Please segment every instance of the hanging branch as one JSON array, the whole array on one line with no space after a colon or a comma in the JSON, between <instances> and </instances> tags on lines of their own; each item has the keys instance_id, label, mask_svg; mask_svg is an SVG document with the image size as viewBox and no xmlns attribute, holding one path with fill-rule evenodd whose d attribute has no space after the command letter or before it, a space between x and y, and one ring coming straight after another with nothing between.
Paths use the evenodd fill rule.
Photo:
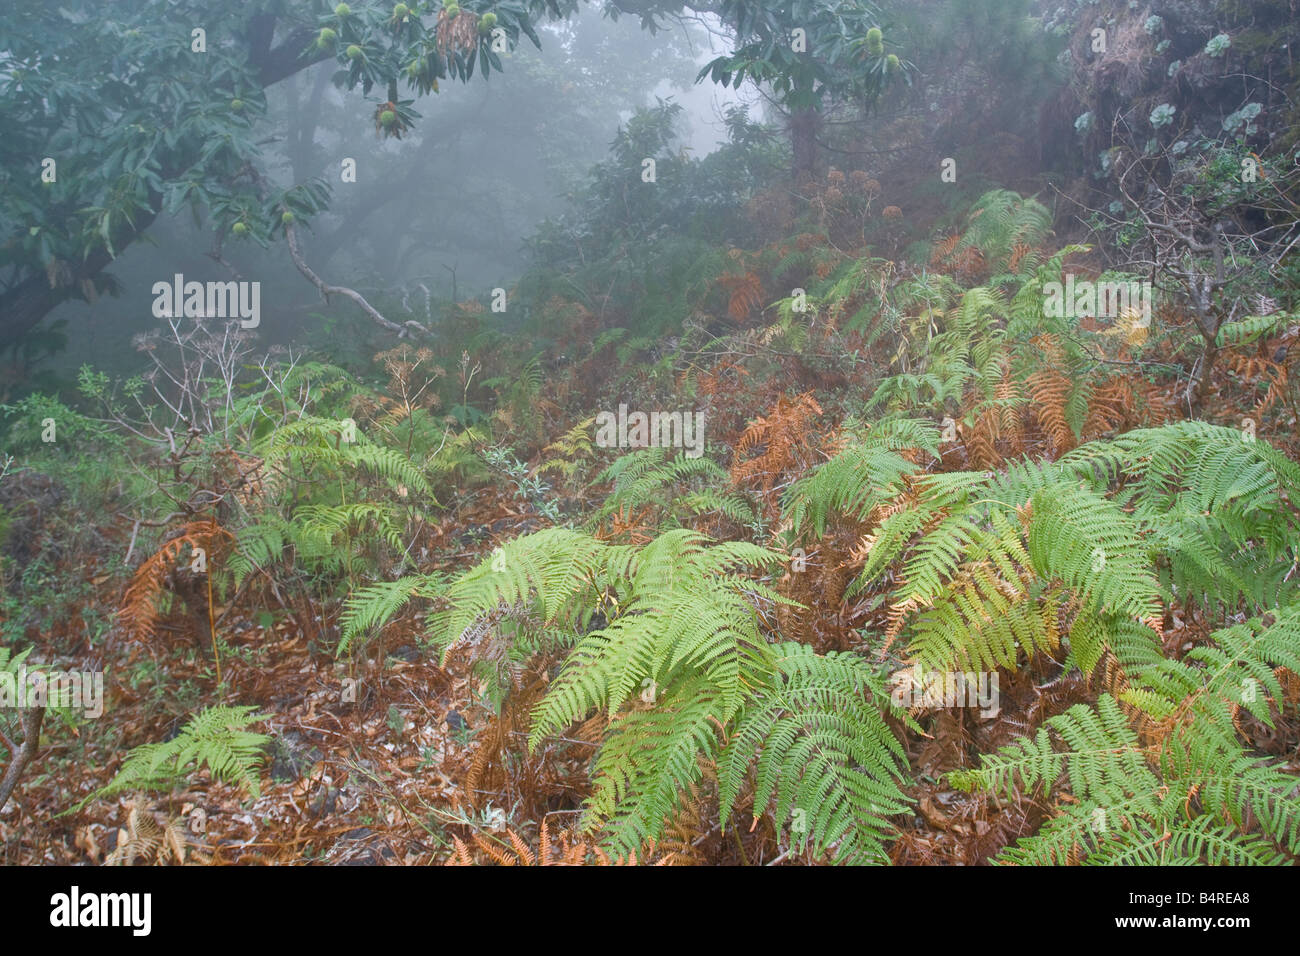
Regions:
<instances>
[{"instance_id":1,"label":"hanging branch","mask_svg":"<svg viewBox=\"0 0 1300 956\"><path fill-rule=\"evenodd\" d=\"M411 331L426 338L433 338L432 333L424 326L413 320L400 324L388 319L380 313L358 292L348 287L329 285L314 272L303 258L297 244L296 226L292 223L285 225L285 233L290 257L299 270L320 292L327 303L330 295L337 294L345 296L357 304L373 322L403 338Z\"/></svg>"},{"instance_id":2,"label":"hanging branch","mask_svg":"<svg viewBox=\"0 0 1300 956\"><path fill-rule=\"evenodd\" d=\"M388 319L372 306L359 292L347 287L330 285L314 272L304 259L298 246L295 223L289 222L283 225L290 257L297 268L318 290L325 301L329 302L329 296L336 294L345 296L358 305L373 322L404 339L411 332L426 338L433 338L433 333L424 326L413 320L400 324ZM243 167L238 175L249 175L260 197L265 200L268 189L265 178L251 162Z\"/></svg>"}]
</instances>

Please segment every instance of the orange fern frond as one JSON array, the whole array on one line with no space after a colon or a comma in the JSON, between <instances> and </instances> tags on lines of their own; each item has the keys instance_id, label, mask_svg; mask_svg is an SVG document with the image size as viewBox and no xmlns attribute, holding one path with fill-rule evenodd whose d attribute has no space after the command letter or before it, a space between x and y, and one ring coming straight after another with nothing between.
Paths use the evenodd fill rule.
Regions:
<instances>
[{"instance_id":1,"label":"orange fern frond","mask_svg":"<svg viewBox=\"0 0 1300 956\"><path fill-rule=\"evenodd\" d=\"M470 866L474 864L468 848L468 846L453 834L452 839L454 847L453 855L444 863L448 866Z\"/></svg>"},{"instance_id":2,"label":"orange fern frond","mask_svg":"<svg viewBox=\"0 0 1300 956\"><path fill-rule=\"evenodd\" d=\"M943 264L952 254L961 238L961 233L955 233L938 241L934 244L930 258L930 265L937 266Z\"/></svg>"},{"instance_id":3,"label":"orange fern frond","mask_svg":"<svg viewBox=\"0 0 1300 956\"><path fill-rule=\"evenodd\" d=\"M1054 368L1048 368L1033 374L1027 381L1028 393L1033 401L1038 421L1043 431L1048 437L1058 455L1074 447L1075 436L1066 419L1065 407L1071 393L1072 383L1069 378Z\"/></svg>"},{"instance_id":4,"label":"orange fern frond","mask_svg":"<svg viewBox=\"0 0 1300 956\"><path fill-rule=\"evenodd\" d=\"M1008 263L1008 267L1011 272L1017 272L1024 258L1033 251L1033 247L1022 242L1017 242L1012 248Z\"/></svg>"},{"instance_id":5,"label":"orange fern frond","mask_svg":"<svg viewBox=\"0 0 1300 956\"><path fill-rule=\"evenodd\" d=\"M810 447L810 423L814 417L822 414L822 408L810 392L805 392L792 399L782 395L767 416L756 418L742 433L735 446L735 456L731 470L731 478L735 485L757 476L760 480L764 493L769 491L780 473L806 458ZM745 453L761 449L755 456L745 459Z\"/></svg>"},{"instance_id":6,"label":"orange fern frond","mask_svg":"<svg viewBox=\"0 0 1300 956\"><path fill-rule=\"evenodd\" d=\"M1132 383L1126 378L1119 377L1110 380L1095 388L1090 398L1088 414L1083 427L1083 439L1090 440L1113 430L1121 429L1135 423L1136 398Z\"/></svg>"},{"instance_id":7,"label":"orange fern frond","mask_svg":"<svg viewBox=\"0 0 1300 956\"><path fill-rule=\"evenodd\" d=\"M728 313L733 319L740 320L745 318L763 302L763 290L760 278L754 272L747 272L740 275L726 275L719 278L718 283L730 292L728 307Z\"/></svg>"},{"instance_id":8,"label":"orange fern frond","mask_svg":"<svg viewBox=\"0 0 1300 956\"><path fill-rule=\"evenodd\" d=\"M186 524L154 554L139 567L124 594L120 617L130 635L140 639L151 639L155 633L159 610L159 601L165 589L168 576L173 572L186 547L196 550L201 548L209 561L214 558L218 548L223 541L233 540L234 536L211 518L200 518Z\"/></svg>"}]
</instances>

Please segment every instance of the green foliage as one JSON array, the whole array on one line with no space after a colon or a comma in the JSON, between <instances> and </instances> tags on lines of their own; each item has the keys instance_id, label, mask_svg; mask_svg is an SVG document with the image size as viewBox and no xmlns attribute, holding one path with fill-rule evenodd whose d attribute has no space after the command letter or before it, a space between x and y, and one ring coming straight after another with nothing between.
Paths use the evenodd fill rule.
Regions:
<instances>
[{"instance_id":1,"label":"green foliage","mask_svg":"<svg viewBox=\"0 0 1300 956\"><path fill-rule=\"evenodd\" d=\"M880 860L887 816L903 811L906 801L897 785L903 754L876 705L884 706L878 677L859 660L848 656L819 657L798 644L771 645L758 625L756 604L785 601L739 569L778 566L782 554L742 542L716 543L685 529L666 532L642 548L605 544L576 531L549 529L510 542L471 571L443 587L429 622L430 636L446 658L454 649L468 646L476 657L490 653L484 643L503 639L533 647L574 645L533 716L531 747L600 711L612 720L593 767L594 790L587 809L586 827L603 830L612 849L625 856L655 838L703 778L705 764L716 765L725 818L729 817L746 780L757 780L756 816L774 802L778 823L792 822L800 842L848 861ZM352 602L348 619L379 624L410 581Z\"/></svg>"},{"instance_id":2,"label":"green foliage","mask_svg":"<svg viewBox=\"0 0 1300 956\"><path fill-rule=\"evenodd\" d=\"M263 747L271 738L244 729L266 719L266 715L255 713L256 707L213 705L196 714L171 741L141 745L130 752L119 771L108 785L94 792L64 813L75 812L93 800L130 790L169 791L202 767L206 767L215 779L234 783L248 790L254 798L261 796L257 770L265 755Z\"/></svg>"},{"instance_id":3,"label":"green foliage","mask_svg":"<svg viewBox=\"0 0 1300 956\"><path fill-rule=\"evenodd\" d=\"M1130 432L1112 441L1086 444L1053 464L1018 463L1003 474L964 472L918 476L911 481L912 492L872 527L870 552L850 593L870 587L892 568L904 582L890 595L903 620L913 619L911 650L925 666L940 668L966 663L1015 667L1017 648L1047 650L1056 642L1056 612L1068 599L1083 617L1084 659L1092 662L1130 622L1148 620L1176 595L1223 610L1246 598L1258 610L1273 606L1285 592L1284 578L1295 559L1296 515L1287 503L1299 492L1300 468L1263 441L1245 441L1239 432L1196 422ZM820 537L831 513L862 519L900 494L900 480L917 466L871 442L869 435L792 487L785 506L795 532L808 524Z\"/></svg>"},{"instance_id":4,"label":"green foliage","mask_svg":"<svg viewBox=\"0 0 1300 956\"><path fill-rule=\"evenodd\" d=\"M726 820L752 769L755 785L754 807L766 807L775 798L775 820L793 819L792 834L800 846L809 844L819 856L833 846L837 862L882 861L882 845L892 827L886 817L909 810L896 782L906 761L900 743L881 716L886 695L873 671L856 655L831 653L821 657L802 644L786 643L773 648L778 668L740 717L724 748L719 765L721 813Z\"/></svg>"},{"instance_id":5,"label":"green foliage","mask_svg":"<svg viewBox=\"0 0 1300 956\"><path fill-rule=\"evenodd\" d=\"M1252 344L1258 340L1275 334L1296 318L1294 314L1283 312L1276 312L1270 315L1252 316L1239 320L1225 323L1220 327L1215 341L1218 347L1231 346L1242 346Z\"/></svg>"},{"instance_id":6,"label":"green foliage","mask_svg":"<svg viewBox=\"0 0 1300 956\"><path fill-rule=\"evenodd\" d=\"M818 538L823 534L831 514L845 514L863 518L874 508L900 494L904 476L914 473L918 467L897 452L916 448L938 455L938 430L929 422L906 419L885 419L867 432L857 443L796 482L787 492L783 505L794 534L798 535L807 525Z\"/></svg>"},{"instance_id":7,"label":"green foliage","mask_svg":"<svg viewBox=\"0 0 1300 956\"><path fill-rule=\"evenodd\" d=\"M315 480L319 471L329 479L343 472L358 476L368 475L383 480L393 491L405 486L410 491L431 494L426 478L418 466L397 449L369 441L360 430L354 428L355 440L349 442L347 420L329 420L310 415L303 416L276 429L262 450L270 468L301 474L308 481Z\"/></svg>"},{"instance_id":8,"label":"green foliage","mask_svg":"<svg viewBox=\"0 0 1300 956\"><path fill-rule=\"evenodd\" d=\"M18 678L26 660L32 650L31 646L16 654L12 654L10 647L0 645L0 677L13 684L19 693L25 693L26 688L18 684ZM15 719L19 712L15 709L6 708L0 714L0 725L6 732L6 739L14 740L14 726L19 722ZM5 748L3 752L6 765L16 756Z\"/></svg>"},{"instance_id":9,"label":"green foliage","mask_svg":"<svg viewBox=\"0 0 1300 956\"><path fill-rule=\"evenodd\" d=\"M878 526L868 561L850 590L865 588L898 559L904 583L891 596L905 618L917 612L910 650L924 666L939 669L968 665L1015 667L1017 650L1046 652L1054 647L1057 609L1069 594L1090 614L1102 619L1145 619L1159 608L1156 581L1133 524L1115 504L1067 476L1026 465L992 478L976 473L954 473L919 480L915 503L886 517ZM913 541L921 528L930 529Z\"/></svg>"},{"instance_id":10,"label":"green foliage","mask_svg":"<svg viewBox=\"0 0 1300 956\"><path fill-rule=\"evenodd\" d=\"M441 591L442 582L438 574L404 576L395 581L376 584L359 588L350 595L340 619L341 637L337 651L339 655L347 654L356 640L394 617L414 597L432 598Z\"/></svg>"},{"instance_id":11,"label":"green foliage","mask_svg":"<svg viewBox=\"0 0 1300 956\"><path fill-rule=\"evenodd\" d=\"M546 456L536 470L538 475L551 471L558 473L566 481L574 481L584 464L595 454L591 436L591 429L595 421L595 416L591 416L577 423L564 434L545 447L543 451Z\"/></svg>"},{"instance_id":12,"label":"green foliage","mask_svg":"<svg viewBox=\"0 0 1300 956\"><path fill-rule=\"evenodd\" d=\"M690 514L718 512L743 525L752 522L755 516L752 506L744 497L724 490L728 480L727 472L707 457L691 458L683 453L669 460L663 447L651 447L633 451L620 457L597 476L594 485L612 481L613 486L601 507L591 519L593 525L614 514L628 513L651 505L670 524L677 523ZM723 484L723 489L708 487L708 483Z\"/></svg>"},{"instance_id":13,"label":"green foliage","mask_svg":"<svg viewBox=\"0 0 1300 956\"><path fill-rule=\"evenodd\" d=\"M881 31L877 25L880 12L870 3L813 2L788 9L749 0L724 0L718 11L719 18L736 34L736 50L714 59L701 69L698 80L708 77L724 86L738 87L747 79L769 86L783 106L791 110L819 108L832 96L875 99L898 72L889 70ZM795 29L804 30L806 49L798 51L791 39Z\"/></svg>"},{"instance_id":14,"label":"green foliage","mask_svg":"<svg viewBox=\"0 0 1300 956\"><path fill-rule=\"evenodd\" d=\"M966 228L954 251L970 248L978 250L987 266L995 272L1000 272L1007 266L1016 245L1035 246L1041 243L1050 233L1052 219L1051 212L1034 198L1024 198L1012 190L996 189L982 195L973 206L968 217Z\"/></svg>"},{"instance_id":15,"label":"green foliage","mask_svg":"<svg viewBox=\"0 0 1300 956\"><path fill-rule=\"evenodd\" d=\"M6 105L0 148L0 223L0 263L12 278L3 302L4 344L9 345L63 299L94 300L118 287L102 270L161 216L190 213L196 225L206 220L222 235L264 246L284 236L291 224L310 225L331 203L324 179L283 186L265 175L264 136L255 130L268 111L268 89L281 80L329 59L337 63L336 85L369 95L384 90L396 119L379 131L397 138L420 120L412 99L399 99L399 83L419 98L437 90L439 80L469 81L476 71L485 77L505 67L490 30L465 45L439 38L436 19L408 15L395 25L388 11L366 4L342 18L306 0L278 3L270 10L237 4L204 11L202 18L174 16L173 4L159 0L120 0L106 15L101 4L72 0L60 7L0 11L6 58L0 77L0 93ZM577 7L552 0L499 0L492 11L512 51L526 39L540 49L539 22L568 18ZM42 307L36 311L10 308L41 293ZM57 175L43 177L41 157L57 160Z\"/></svg>"},{"instance_id":16,"label":"green foliage","mask_svg":"<svg viewBox=\"0 0 1300 956\"><path fill-rule=\"evenodd\" d=\"M886 406L892 410L906 410L918 408L946 409L960 400L969 384L973 383L986 398L991 398L996 384L1001 379L1006 352L1006 332L999 319L1007 309L1006 297L989 287L976 287L966 291L956 306L945 310L927 306L912 324L911 334L904 333L900 351L915 352L915 359L908 362L909 371L883 379L869 402L870 407Z\"/></svg>"},{"instance_id":17,"label":"green foliage","mask_svg":"<svg viewBox=\"0 0 1300 956\"><path fill-rule=\"evenodd\" d=\"M1300 781L1284 760L1266 758L1253 749L1236 716L1242 707L1268 728L1286 699L1276 669L1300 670L1300 604L1294 604L1213 633L1210 643L1195 648L1181 661L1165 659L1132 670L1133 686L1121 695L1128 712L1110 695L1102 695L1095 708L1080 704L1046 722L1036 733L983 758L979 769L951 774L954 784L964 789L988 789L1008 794L1040 787L1054 792L1065 774L1073 800L1060 806L1058 815L1000 855L1001 861L1025 865L1061 864L1079 855L1088 863L1116 865L1169 864L1283 864L1300 850ZM1144 721L1159 734L1155 748L1143 742L1135 729Z\"/></svg>"},{"instance_id":18,"label":"green foliage","mask_svg":"<svg viewBox=\"0 0 1300 956\"><path fill-rule=\"evenodd\" d=\"M665 335L679 335L683 316L714 311L710 304L726 307L716 282L729 268L725 245L738 242L752 232L741 211L748 200L780 168L771 130L749 121L741 110L728 113L729 142L700 160L690 158L677 139L680 106L661 100L655 107L637 111L617 133L609 159L594 166L573 199L571 212L546 220L528 241L535 267L519 283L519 294L535 311L554 296L578 297L593 312L622 314L617 325L633 330L618 344L619 363L627 363L657 345ZM654 158L656 183L642 182L643 159Z\"/></svg>"},{"instance_id":19,"label":"green foliage","mask_svg":"<svg viewBox=\"0 0 1300 956\"><path fill-rule=\"evenodd\" d=\"M0 406L8 425L5 436L5 447L12 453L28 455L76 448L79 455L94 450L105 451L121 447L122 441L104 425L67 406L57 398L40 394L32 394L13 403ZM43 434L47 429L47 420L54 425L53 440L49 442L43 441Z\"/></svg>"},{"instance_id":20,"label":"green foliage","mask_svg":"<svg viewBox=\"0 0 1300 956\"><path fill-rule=\"evenodd\" d=\"M1209 610L1234 608L1242 598L1258 611L1275 605L1289 589L1284 579L1296 558L1296 543L1300 538L1300 519L1292 504L1300 493L1300 467L1271 445L1233 429L1196 422L1183 422L1156 429L1138 429L1110 441L1091 442L1064 456L1059 464L1098 487L1120 482L1112 497L1130 512L1158 566L1163 587L1187 601L1198 600Z\"/></svg>"},{"instance_id":21,"label":"green foliage","mask_svg":"<svg viewBox=\"0 0 1300 956\"><path fill-rule=\"evenodd\" d=\"M351 577L363 567L375 567L385 546L393 554L401 552L408 525L422 514L421 502L436 504L423 468L400 449L371 442L347 420L335 421L306 414L270 433L261 450L269 471L300 488L298 499L262 509L236 532L236 550L225 567L238 588L258 569L267 569L284 560L289 547L296 562L327 580L341 573ZM355 431L355 441L346 440Z\"/></svg>"}]
</instances>

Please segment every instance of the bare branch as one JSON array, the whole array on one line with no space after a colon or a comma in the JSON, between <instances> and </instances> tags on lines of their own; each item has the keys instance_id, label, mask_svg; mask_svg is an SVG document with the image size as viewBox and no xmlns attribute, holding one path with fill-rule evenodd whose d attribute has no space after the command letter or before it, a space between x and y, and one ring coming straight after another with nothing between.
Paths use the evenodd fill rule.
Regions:
<instances>
[{"instance_id":1,"label":"bare branch","mask_svg":"<svg viewBox=\"0 0 1300 956\"><path fill-rule=\"evenodd\" d=\"M0 781L0 810L2 810L26 767L34 757L39 746L40 729L45 715L45 707L29 707L23 709L21 720L24 736L22 744L12 756L11 762L4 776Z\"/></svg>"},{"instance_id":2,"label":"bare branch","mask_svg":"<svg viewBox=\"0 0 1300 956\"><path fill-rule=\"evenodd\" d=\"M373 322L401 337L407 337L408 330L427 338L433 338L433 332L414 320L401 324L388 319L380 313L359 293L348 287L330 285L318 276L305 261L298 247L296 235L296 226L291 223L285 226L288 249L292 260L301 273L316 287L327 302L330 295L336 294L345 296L358 305Z\"/></svg>"}]
</instances>

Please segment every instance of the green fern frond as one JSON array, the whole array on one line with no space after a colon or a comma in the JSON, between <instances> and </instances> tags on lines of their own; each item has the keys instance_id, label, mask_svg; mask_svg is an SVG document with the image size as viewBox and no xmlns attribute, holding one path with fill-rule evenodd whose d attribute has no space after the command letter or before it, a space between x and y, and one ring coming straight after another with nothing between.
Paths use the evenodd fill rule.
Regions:
<instances>
[{"instance_id":1,"label":"green fern frond","mask_svg":"<svg viewBox=\"0 0 1300 956\"><path fill-rule=\"evenodd\" d=\"M267 715L256 713L256 707L216 705L197 713L171 741L141 745L130 752L119 771L106 786L95 791L64 813L75 812L93 800L128 790L169 791L191 773L205 766L215 779L232 782L248 790L255 799L261 794L257 770L265 755L264 746L271 738L244 729L267 719Z\"/></svg>"},{"instance_id":2,"label":"green fern frond","mask_svg":"<svg viewBox=\"0 0 1300 956\"><path fill-rule=\"evenodd\" d=\"M1227 346L1242 346L1251 344L1262 338L1275 334L1296 318L1295 314L1284 312L1276 312L1270 315L1260 316L1251 316L1235 321L1223 323L1216 336L1216 345L1221 348Z\"/></svg>"},{"instance_id":3,"label":"green fern frond","mask_svg":"<svg viewBox=\"0 0 1300 956\"><path fill-rule=\"evenodd\" d=\"M341 636L337 652L340 656L347 653L356 639L389 622L413 597L432 598L438 593L440 574L430 574L405 576L394 581L365 586L354 591L347 600L339 620Z\"/></svg>"},{"instance_id":4,"label":"green fern frond","mask_svg":"<svg viewBox=\"0 0 1300 956\"><path fill-rule=\"evenodd\" d=\"M907 811L909 800L897 786L907 761L901 744L881 715L888 703L877 676L860 658L846 654L815 655L807 646L788 642L772 648L778 668L768 683L757 690L729 735L718 764L720 811L723 822L729 819L742 786L752 775L755 785L753 812L756 817L772 806L778 827L790 823L793 841L819 855L832 850L837 863L884 862L883 840L893 829L887 818Z\"/></svg>"},{"instance_id":5,"label":"green fern frond","mask_svg":"<svg viewBox=\"0 0 1300 956\"><path fill-rule=\"evenodd\" d=\"M1238 726L1238 712L1243 708L1267 726L1285 699L1278 669L1300 667L1300 601L1211 635L1211 641L1192 650L1183 660L1157 659L1144 651L1122 697L1135 716L1129 717L1111 695L1100 697L1095 709L1081 704L1049 720L1036 733L983 758L978 770L953 772L949 778L960 789L985 789L1010 794L1020 790L1067 788L1073 799L1054 819L1001 854L1002 862L1058 864L1081 855L1090 863L1149 861L1159 845L1148 838L1154 833L1165 839L1159 862L1281 864L1300 851L1300 778L1286 762L1263 756L1247 745ZM1154 746L1142 742L1134 728L1138 717L1147 729L1164 727Z\"/></svg>"},{"instance_id":6,"label":"green fern frond","mask_svg":"<svg viewBox=\"0 0 1300 956\"><path fill-rule=\"evenodd\" d=\"M808 525L817 536L824 534L827 521L832 513L849 514L862 519L877 506L901 493L903 477L917 472L918 466L897 452L906 449L924 450L937 456L939 433L932 423L905 419L891 419L867 434L856 444L820 466L809 475L800 479L788 490L783 501L783 508L796 536Z\"/></svg>"}]
</instances>

